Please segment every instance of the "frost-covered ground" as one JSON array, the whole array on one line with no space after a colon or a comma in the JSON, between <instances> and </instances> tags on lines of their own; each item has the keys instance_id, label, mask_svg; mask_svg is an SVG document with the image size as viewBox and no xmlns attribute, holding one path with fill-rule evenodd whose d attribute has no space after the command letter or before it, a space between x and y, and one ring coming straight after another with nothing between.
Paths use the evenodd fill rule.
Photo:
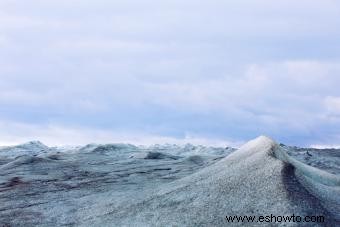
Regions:
<instances>
[{"instance_id":1,"label":"frost-covered ground","mask_svg":"<svg viewBox=\"0 0 340 227\"><path fill-rule=\"evenodd\" d=\"M288 147L284 145L281 145L282 147L287 148L289 154L293 157L302 162L315 167L328 171L328 172L340 175L340 149L322 149L306 148L292 147Z\"/></svg>"},{"instance_id":2,"label":"frost-covered ground","mask_svg":"<svg viewBox=\"0 0 340 227\"><path fill-rule=\"evenodd\" d=\"M324 208L322 199L305 189L294 175L294 170L281 161L269 154L272 149L279 149L268 139L261 138L237 150L230 148L218 148L189 145L172 145L136 146L128 144L110 144L104 145L92 144L82 147L48 147L40 142L35 141L16 146L0 148L0 226L59 226L63 225L74 226L219 226L229 224L224 222L223 217L228 214L245 215L261 213L265 215L277 211L280 215L289 214L293 211L302 214L314 213L327 216L332 224L337 223L332 212ZM340 150L327 150L305 149L280 145L283 149L288 151L290 156L304 163L338 176L340 175ZM333 209L337 212L339 207L336 203ZM339 185L335 185L332 189L339 190Z\"/></svg>"},{"instance_id":3,"label":"frost-covered ground","mask_svg":"<svg viewBox=\"0 0 340 227\"><path fill-rule=\"evenodd\" d=\"M39 142L35 141L13 147L1 148L0 153L0 224L19 225L35 225L39 224L48 226L80 224L102 215L109 210L122 204L144 198L148 193L161 185L191 174L221 159L235 149L229 148L217 148L188 145L183 146L171 145L156 145L149 147L137 146L126 144L113 144L101 145L91 144L84 147L59 147L50 148Z\"/></svg>"}]
</instances>

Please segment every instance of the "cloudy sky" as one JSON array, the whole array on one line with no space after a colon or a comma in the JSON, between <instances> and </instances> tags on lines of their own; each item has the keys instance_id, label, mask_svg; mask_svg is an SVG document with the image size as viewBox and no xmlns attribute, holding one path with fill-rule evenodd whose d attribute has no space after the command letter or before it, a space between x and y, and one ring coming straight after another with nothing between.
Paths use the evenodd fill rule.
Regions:
<instances>
[{"instance_id":1,"label":"cloudy sky","mask_svg":"<svg viewBox=\"0 0 340 227\"><path fill-rule=\"evenodd\" d=\"M334 0L236 0L211 0L207 1L191 0L48 0L0 0L0 145L12 144L32 140L40 140L48 144L82 144L92 142L176 143L187 142L218 145L236 145L262 134L268 135L283 143L304 146L340 146L340 1Z\"/></svg>"}]
</instances>

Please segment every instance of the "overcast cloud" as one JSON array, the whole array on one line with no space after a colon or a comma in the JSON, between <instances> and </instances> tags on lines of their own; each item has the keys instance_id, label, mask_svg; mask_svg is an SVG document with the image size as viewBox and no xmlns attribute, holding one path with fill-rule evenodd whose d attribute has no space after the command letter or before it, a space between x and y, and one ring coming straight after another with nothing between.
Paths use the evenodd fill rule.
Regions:
<instances>
[{"instance_id":1,"label":"overcast cloud","mask_svg":"<svg viewBox=\"0 0 340 227\"><path fill-rule=\"evenodd\" d=\"M236 146L245 141L261 134L266 134L284 143L305 146L340 146L340 2L335 0L270 1L266 0L215 1L143 0L96 0L26 0L0 0L0 144L9 144L38 139L48 144L80 144L94 142L174 143L187 142Z\"/></svg>"}]
</instances>

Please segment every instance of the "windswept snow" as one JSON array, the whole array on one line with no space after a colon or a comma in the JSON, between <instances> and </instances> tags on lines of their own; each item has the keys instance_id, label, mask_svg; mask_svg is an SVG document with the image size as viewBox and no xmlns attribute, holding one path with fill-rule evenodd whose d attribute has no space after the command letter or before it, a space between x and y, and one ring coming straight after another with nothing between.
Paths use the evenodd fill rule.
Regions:
<instances>
[{"instance_id":1,"label":"windswept snow","mask_svg":"<svg viewBox=\"0 0 340 227\"><path fill-rule=\"evenodd\" d=\"M309 165L326 171L335 174L340 175L340 161L339 157L340 149L322 149L308 148L288 147L284 145L281 145L287 152L289 155L302 162Z\"/></svg>"},{"instance_id":2,"label":"windswept snow","mask_svg":"<svg viewBox=\"0 0 340 227\"><path fill-rule=\"evenodd\" d=\"M277 147L274 152L275 156L284 162L289 164L295 168L295 174L300 183L312 194L317 197L328 211L336 218L340 220L340 176L328 172L308 165L301 162L288 155L287 151L281 147Z\"/></svg>"},{"instance_id":3,"label":"windswept snow","mask_svg":"<svg viewBox=\"0 0 340 227\"><path fill-rule=\"evenodd\" d=\"M340 217L338 173L334 163L338 162L340 158L339 150L334 150L331 161L329 152L306 150L278 145L275 141L263 136L249 142L237 150L230 148L217 148L189 145L171 145L137 146L129 144L90 144L83 147L48 147L39 142L32 142L17 146L0 148L0 224L11 226L59 226L63 225L78 226L224 226L232 224L225 221L225 215L325 215L328 226L337 226ZM285 223L285 226L300 226L307 223ZM241 223L245 225L253 226L261 223ZM313 158L305 159L306 155Z\"/></svg>"},{"instance_id":4,"label":"windswept snow","mask_svg":"<svg viewBox=\"0 0 340 227\"><path fill-rule=\"evenodd\" d=\"M275 142L266 137L259 137L258 139L251 141L235 152L213 165L207 167L198 172L163 186L160 190L141 201L110 210L109 215L102 215L99 223L105 225L112 222L122 225L132 226L141 224L151 226L221 226L229 224L223 218L227 215L253 215L257 216L271 214L278 216L293 214L303 216L316 214L326 216L329 223L335 223L335 216L323 207L320 199L312 195L301 185L295 175L293 167L274 157L274 153L279 147ZM248 226L263 225L263 223L241 223ZM295 222L288 225L297 225ZM304 225L299 222L299 226Z\"/></svg>"},{"instance_id":5,"label":"windswept snow","mask_svg":"<svg viewBox=\"0 0 340 227\"><path fill-rule=\"evenodd\" d=\"M0 156L13 158L17 157L21 155L32 155L32 156L41 154L49 152L49 150L50 148L39 141L30 141L30 142L22 144L16 146L12 146L4 147L0 148Z\"/></svg>"}]
</instances>

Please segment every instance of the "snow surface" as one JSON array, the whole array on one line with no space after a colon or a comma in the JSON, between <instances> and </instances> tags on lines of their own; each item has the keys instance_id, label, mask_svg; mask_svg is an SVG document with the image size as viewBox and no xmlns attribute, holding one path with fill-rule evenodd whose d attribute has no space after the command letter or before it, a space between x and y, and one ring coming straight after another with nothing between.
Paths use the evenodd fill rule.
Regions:
<instances>
[{"instance_id":1,"label":"snow surface","mask_svg":"<svg viewBox=\"0 0 340 227\"><path fill-rule=\"evenodd\" d=\"M21 155L36 155L49 152L49 147L45 145L39 141L33 141L26 143L15 146L11 146L5 147L0 148L0 157L3 156L7 157L14 158Z\"/></svg>"},{"instance_id":2,"label":"snow surface","mask_svg":"<svg viewBox=\"0 0 340 227\"><path fill-rule=\"evenodd\" d=\"M39 142L31 142L24 144L0 149L0 224L11 226L194 226L229 226L224 217L228 215L325 215L329 227L339 225L339 175L337 163L340 159L339 150L327 151L281 146L269 138L263 136L249 142L237 150L230 148L215 148L188 144L183 146L170 144L149 146L137 146L129 144L92 144L82 147L48 147ZM287 223L283 226L304 226L300 223ZM251 226L260 223L242 223Z\"/></svg>"},{"instance_id":3,"label":"snow surface","mask_svg":"<svg viewBox=\"0 0 340 227\"><path fill-rule=\"evenodd\" d=\"M318 198L319 198L325 208L335 217L340 220L340 176L328 172L324 170L319 169L306 164L288 155L287 150L281 147L277 147L274 152L275 156L281 160L289 164L295 168L295 174L300 183L312 194Z\"/></svg>"}]
</instances>

